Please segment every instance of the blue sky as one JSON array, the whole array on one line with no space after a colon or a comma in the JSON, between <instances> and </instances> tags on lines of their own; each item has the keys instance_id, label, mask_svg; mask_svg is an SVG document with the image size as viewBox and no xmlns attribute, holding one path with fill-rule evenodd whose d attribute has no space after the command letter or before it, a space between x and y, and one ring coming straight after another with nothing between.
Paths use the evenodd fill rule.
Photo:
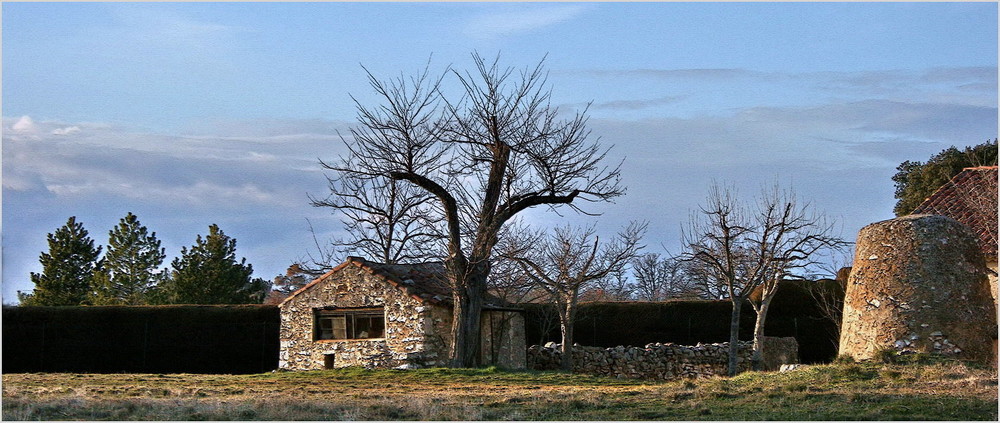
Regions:
<instances>
[{"instance_id":1,"label":"blue sky","mask_svg":"<svg viewBox=\"0 0 1000 423\"><path fill-rule=\"evenodd\" d=\"M99 244L107 242L107 233L129 210L158 235L172 257L215 222L238 241L238 253L255 266L256 276L270 279L313 247L306 219L326 238L340 230L336 217L308 205L307 194L322 196L326 185L316 159L334 159L343 149L340 138L355 118L351 94L367 105L373 102L361 64L382 78L417 72L431 58L431 70L468 69L473 50L520 68L546 57L554 105L571 112L590 102L590 127L623 163L628 195L613 204L593 206L600 219L533 211L530 221L545 226L566 219L610 231L632 219L650 220L649 251L677 250L678 230L705 195L712 180L735 183L746 197L776 179L843 224L844 237L853 238L863 225L891 217L894 167L904 160L922 160L951 145L974 145L997 136L997 3L987 3L291 3L3 3L3 302L14 302L15 291L31 289L28 272L39 271L38 254L46 249L45 236L76 214Z\"/></svg>"}]
</instances>

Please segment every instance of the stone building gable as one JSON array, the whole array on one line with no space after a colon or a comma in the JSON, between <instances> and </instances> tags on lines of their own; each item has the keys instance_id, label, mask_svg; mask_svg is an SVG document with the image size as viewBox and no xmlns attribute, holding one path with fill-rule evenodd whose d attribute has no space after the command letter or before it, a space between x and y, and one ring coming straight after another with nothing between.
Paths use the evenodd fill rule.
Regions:
<instances>
[{"instance_id":1,"label":"stone building gable","mask_svg":"<svg viewBox=\"0 0 1000 423\"><path fill-rule=\"evenodd\" d=\"M382 279L387 283L418 301L441 305L450 304L451 300L450 288L448 284L444 266L439 262L403 265L395 265L372 262L359 257L349 256L346 261L290 295L284 302L288 302L297 296L310 291L317 285L325 283L334 275L349 267L353 266Z\"/></svg>"}]
</instances>

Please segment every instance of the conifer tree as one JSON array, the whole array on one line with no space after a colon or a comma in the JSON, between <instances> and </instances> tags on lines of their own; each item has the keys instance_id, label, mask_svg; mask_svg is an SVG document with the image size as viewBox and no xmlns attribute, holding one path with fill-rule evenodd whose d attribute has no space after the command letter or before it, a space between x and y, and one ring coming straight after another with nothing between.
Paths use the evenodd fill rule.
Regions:
<instances>
[{"instance_id":1,"label":"conifer tree","mask_svg":"<svg viewBox=\"0 0 1000 423\"><path fill-rule=\"evenodd\" d=\"M190 248L182 248L181 256L173 260L171 278L165 291L168 302L176 304L238 304L261 303L269 288L269 284L266 280L251 277L253 272L252 265L246 263L245 257L237 263L235 251L236 240L225 235L216 224L209 226L210 232L206 237L197 236L195 245Z\"/></svg>"},{"instance_id":2,"label":"conifer tree","mask_svg":"<svg viewBox=\"0 0 1000 423\"><path fill-rule=\"evenodd\" d=\"M59 306L81 305L87 302L96 270L101 267L98 258L102 247L96 246L81 223L77 222L75 216L71 216L65 225L48 235L49 253L40 253L40 262L43 268L41 273L30 273L30 279L36 285L33 293L18 296L22 305Z\"/></svg>"},{"instance_id":3,"label":"conifer tree","mask_svg":"<svg viewBox=\"0 0 1000 423\"><path fill-rule=\"evenodd\" d=\"M120 220L119 225L109 232L109 239L102 269L95 276L92 304L99 305L121 304L126 305L140 305L149 303L147 294L161 278L162 273L159 269L165 257L165 249L161 248L155 232L149 233L146 227L140 224L137 217L130 212Z\"/></svg>"}]
</instances>

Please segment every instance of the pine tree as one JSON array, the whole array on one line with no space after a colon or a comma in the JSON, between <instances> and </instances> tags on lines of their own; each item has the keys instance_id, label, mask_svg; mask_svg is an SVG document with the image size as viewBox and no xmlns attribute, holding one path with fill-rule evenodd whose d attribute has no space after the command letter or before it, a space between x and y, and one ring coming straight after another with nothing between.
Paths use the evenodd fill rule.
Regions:
<instances>
[{"instance_id":1,"label":"pine tree","mask_svg":"<svg viewBox=\"0 0 1000 423\"><path fill-rule=\"evenodd\" d=\"M77 222L75 216L71 216L63 227L48 235L49 253L40 253L40 262L43 268L40 274L32 272L30 277L35 286L33 294L19 295L21 305L56 306L80 305L87 303L95 273L100 267L99 257L101 250L100 246L95 247L94 242L89 236L82 223Z\"/></svg>"},{"instance_id":2,"label":"pine tree","mask_svg":"<svg viewBox=\"0 0 1000 423\"><path fill-rule=\"evenodd\" d=\"M141 225L135 215L130 212L127 216L121 219L119 225L109 232L109 240L104 259L103 269L95 275L92 303L96 305L114 304L135 305L148 304L147 294L162 277L159 269L165 257L165 249L160 248L161 243L156 237L156 232L149 234L146 227Z\"/></svg>"},{"instance_id":3,"label":"pine tree","mask_svg":"<svg viewBox=\"0 0 1000 423\"><path fill-rule=\"evenodd\" d=\"M238 304L261 303L270 286L268 282L259 278L250 278L253 272L252 265L246 263L245 257L237 263L235 252L236 240L225 235L216 224L209 226L210 232L206 237L197 236L195 245L190 248L182 248L181 257L175 258L172 263L172 275L164 291L169 302L176 304Z\"/></svg>"}]
</instances>

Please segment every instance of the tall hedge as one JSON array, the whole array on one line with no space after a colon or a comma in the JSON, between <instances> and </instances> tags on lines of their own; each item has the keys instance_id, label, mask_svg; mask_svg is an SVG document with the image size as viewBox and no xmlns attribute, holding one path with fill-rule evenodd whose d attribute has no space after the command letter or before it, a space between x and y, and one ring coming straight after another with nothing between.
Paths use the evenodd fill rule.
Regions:
<instances>
[{"instance_id":1,"label":"tall hedge","mask_svg":"<svg viewBox=\"0 0 1000 423\"><path fill-rule=\"evenodd\" d=\"M582 345L606 347L621 345L641 346L652 342L669 342L685 345L728 342L731 304L728 300L672 300L661 302L598 302L581 304L575 324L575 341ZM772 303L765 328L765 336L795 337L799 344L800 359L806 363L827 362L835 358L839 333L835 325L822 315L808 291L812 289L835 289L828 283L786 281L782 283ZM529 345L551 341L559 342L558 320L551 304L521 304L526 311L526 337ZM751 340L756 315L748 303L742 308L740 340ZM838 294L843 296L842 287Z\"/></svg>"},{"instance_id":2,"label":"tall hedge","mask_svg":"<svg viewBox=\"0 0 1000 423\"><path fill-rule=\"evenodd\" d=\"M2 371L7 372L62 372L223 373L256 373L277 369L279 342L279 312L276 306L248 305L206 306L153 306L3 307L2 325ZM724 342L728 339L730 305L728 301L678 301L659 302L586 303L581 305L576 324L576 337L579 344L606 347L621 345L641 346L653 342L670 342L681 344ZM800 359L805 363L824 362L834 359L839 334L835 325L823 316L809 293L809 289L828 289L842 296L844 288L833 281L822 284L807 282L784 283L773 301L764 334L770 336L794 336L799 343ZM550 305L525 304L527 344L559 340L558 320ZM750 340L755 317L751 307L745 306L741 321L741 339ZM547 320L550 330L544 334Z\"/></svg>"},{"instance_id":3,"label":"tall hedge","mask_svg":"<svg viewBox=\"0 0 1000 423\"><path fill-rule=\"evenodd\" d=\"M277 369L279 319L277 306L247 305L225 306L181 306L3 307L3 372L83 372L106 373L122 372L151 373L256 373Z\"/></svg>"}]
</instances>

